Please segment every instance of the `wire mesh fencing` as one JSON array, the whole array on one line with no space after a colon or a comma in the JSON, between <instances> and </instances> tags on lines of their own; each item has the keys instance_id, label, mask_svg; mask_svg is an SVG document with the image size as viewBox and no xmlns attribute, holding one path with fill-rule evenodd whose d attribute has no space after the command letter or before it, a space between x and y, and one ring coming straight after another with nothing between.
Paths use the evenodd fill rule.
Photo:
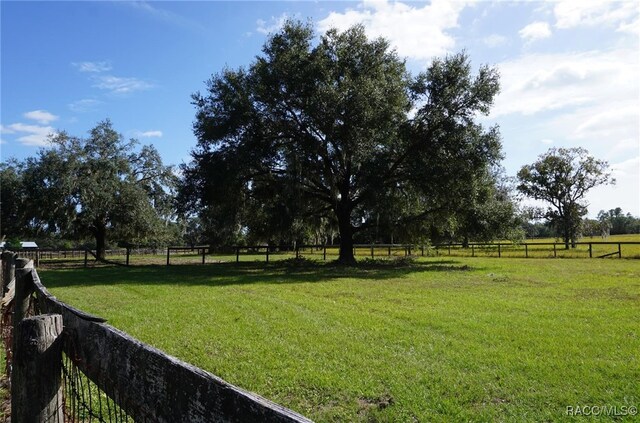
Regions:
<instances>
[{"instance_id":1,"label":"wire mesh fencing","mask_svg":"<svg viewBox=\"0 0 640 423\"><path fill-rule=\"evenodd\" d=\"M101 389L84 374L74 363L70 356L64 353L62 363L62 378L64 405L64 422L82 423L94 422L105 423L132 422L134 421L117 403L114 398Z\"/></svg>"}]
</instances>

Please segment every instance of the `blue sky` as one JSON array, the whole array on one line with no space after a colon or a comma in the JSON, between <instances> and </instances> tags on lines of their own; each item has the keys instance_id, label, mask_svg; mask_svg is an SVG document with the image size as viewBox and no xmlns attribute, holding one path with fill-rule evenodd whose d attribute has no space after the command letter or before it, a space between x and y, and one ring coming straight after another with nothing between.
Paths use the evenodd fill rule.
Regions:
<instances>
[{"instance_id":1,"label":"blue sky","mask_svg":"<svg viewBox=\"0 0 640 423\"><path fill-rule=\"evenodd\" d=\"M484 63L499 67L503 89L490 116L481 120L488 125L496 123L501 127L507 174L513 176L522 165L530 163L549 148L583 146L594 156L609 161L618 184L592 190L588 197L590 216L595 216L599 210L617 207L640 217L640 4L636 1L461 1L435 0L431 2L397 2L375 1L353 2L212 2L79 2L1 2L1 61L0 144L2 160L32 156L45 144L47 134L60 129L81 137L100 120L110 117L116 129L126 137L156 145L166 163L177 164L187 161L196 141L191 130L195 112L189 96L205 87L205 80L222 69L250 64L271 32L276 31L286 17L312 19L319 32L334 26L343 29L362 22L370 36L386 36L414 73L426 68L432 58L466 49L476 68Z\"/></svg>"}]
</instances>

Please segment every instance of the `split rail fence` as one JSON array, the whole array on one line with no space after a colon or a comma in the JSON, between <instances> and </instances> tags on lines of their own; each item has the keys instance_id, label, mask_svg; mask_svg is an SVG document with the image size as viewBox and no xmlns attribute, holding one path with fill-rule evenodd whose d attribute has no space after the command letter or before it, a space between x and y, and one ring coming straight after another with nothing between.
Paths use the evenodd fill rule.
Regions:
<instances>
[{"instance_id":1,"label":"split rail fence","mask_svg":"<svg viewBox=\"0 0 640 423\"><path fill-rule=\"evenodd\" d=\"M13 253L5 252L2 256L2 332L11 384L12 422L279 422L311 422L307 418L257 395L232 385L212 374L181 361L137 340L106 323L104 319L84 313L56 299L43 285L31 260L16 257Z\"/></svg>"}]
</instances>

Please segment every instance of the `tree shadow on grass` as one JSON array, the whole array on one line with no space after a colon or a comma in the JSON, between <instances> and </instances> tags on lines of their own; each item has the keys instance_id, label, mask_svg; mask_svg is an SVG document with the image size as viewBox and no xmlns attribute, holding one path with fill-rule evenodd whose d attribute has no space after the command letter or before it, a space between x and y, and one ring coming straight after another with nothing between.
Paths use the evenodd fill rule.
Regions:
<instances>
[{"instance_id":1,"label":"tree shadow on grass","mask_svg":"<svg viewBox=\"0 0 640 423\"><path fill-rule=\"evenodd\" d=\"M130 284L137 285L218 286L258 284L316 283L348 278L374 281L401 278L412 273L427 272L466 272L474 269L456 260L419 261L407 260L363 260L352 266L340 265L334 262L320 262L302 259L289 259L269 263L259 262L220 263L201 265L173 265L169 266L151 265L124 267L100 267L85 269L50 270L40 269L38 272L44 285L49 288L76 286L88 286Z\"/></svg>"}]
</instances>

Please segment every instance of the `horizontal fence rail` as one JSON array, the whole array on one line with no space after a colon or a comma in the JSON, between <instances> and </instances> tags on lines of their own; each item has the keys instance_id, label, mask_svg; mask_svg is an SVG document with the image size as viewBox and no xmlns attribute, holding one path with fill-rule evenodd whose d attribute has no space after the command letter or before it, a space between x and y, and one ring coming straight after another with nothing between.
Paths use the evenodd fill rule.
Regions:
<instances>
[{"instance_id":1,"label":"horizontal fence rail","mask_svg":"<svg viewBox=\"0 0 640 423\"><path fill-rule=\"evenodd\" d=\"M205 422L311 422L307 418L260 396L237 387L212 374L182 361L146 344L107 324L104 319L83 312L60 301L46 290L34 268L18 269L11 289L14 295L9 302L13 304L14 328L28 314L48 317L61 328L63 323L62 340L62 355L59 359L63 379L60 390L63 399L48 399L49 408L54 412L47 412L47 417L36 421L65 421ZM23 356L19 347L12 358L14 365L30 360L32 355ZM12 384L12 389L20 389L21 384ZM33 412L34 404L28 404L27 409ZM16 403L14 410L25 408Z\"/></svg>"},{"instance_id":2,"label":"horizontal fence rail","mask_svg":"<svg viewBox=\"0 0 640 423\"><path fill-rule=\"evenodd\" d=\"M127 266L131 264L200 264L241 261L246 260L269 262L273 259L292 258L312 258L318 260L326 260L337 259L340 245L308 244L296 245L237 245L217 247L204 245L186 246L172 246L155 249L141 249L127 248L106 251L106 260L97 260L95 250L36 250L21 252L22 256L33 259L37 267L41 263L47 266L65 266L86 267L100 265L110 265ZM498 242L488 242L425 244L356 244L352 247L357 258L373 258L416 256L444 256L548 258L640 258L640 242L620 241L591 241L575 243L575 248L565 249L565 244L557 242L526 242L520 243Z\"/></svg>"}]
</instances>

